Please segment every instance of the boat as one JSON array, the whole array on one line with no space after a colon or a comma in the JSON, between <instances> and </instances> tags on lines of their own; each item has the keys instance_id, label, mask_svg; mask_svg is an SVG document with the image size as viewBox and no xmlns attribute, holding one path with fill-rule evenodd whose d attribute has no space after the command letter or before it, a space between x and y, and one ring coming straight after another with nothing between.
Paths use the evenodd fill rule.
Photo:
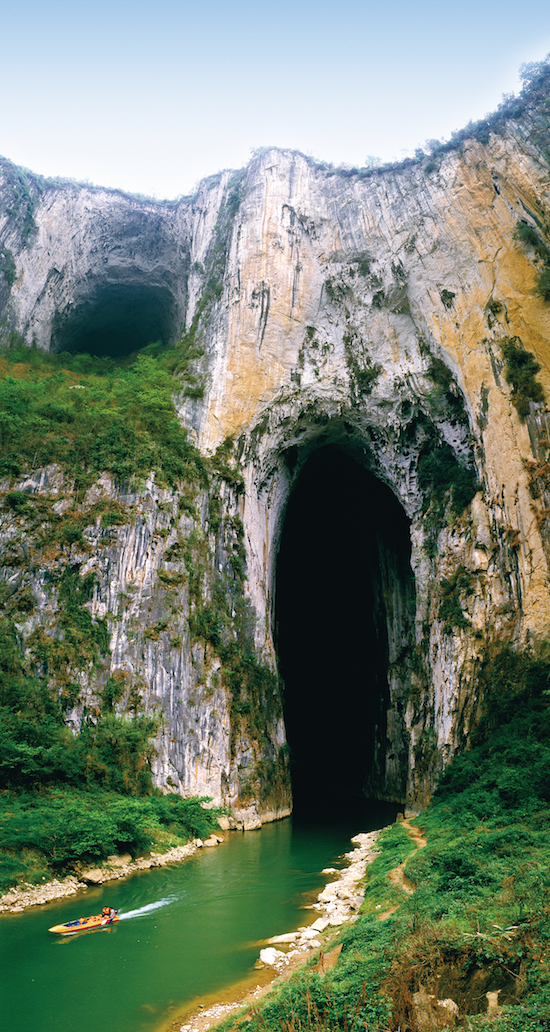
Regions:
<instances>
[{"instance_id":1,"label":"boat","mask_svg":"<svg viewBox=\"0 0 550 1032\"><path fill-rule=\"evenodd\" d=\"M73 934L77 932L105 927L111 924L119 921L118 912L112 908L105 907L101 914L79 919L50 927L49 931L53 933L62 934Z\"/></svg>"}]
</instances>

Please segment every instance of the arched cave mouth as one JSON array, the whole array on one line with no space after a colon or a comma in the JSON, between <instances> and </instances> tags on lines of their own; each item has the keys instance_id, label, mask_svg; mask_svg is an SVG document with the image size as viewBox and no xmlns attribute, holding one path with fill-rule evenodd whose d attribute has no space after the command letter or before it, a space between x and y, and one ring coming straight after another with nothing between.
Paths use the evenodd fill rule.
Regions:
<instances>
[{"instance_id":1,"label":"arched cave mouth","mask_svg":"<svg viewBox=\"0 0 550 1032\"><path fill-rule=\"evenodd\" d=\"M98 357L119 360L153 342L172 343L177 336L174 298L168 288L151 285L106 283L98 286L85 297L55 317L52 331L51 350L56 353L65 352L72 354L86 353Z\"/></svg>"},{"instance_id":2,"label":"arched cave mouth","mask_svg":"<svg viewBox=\"0 0 550 1032\"><path fill-rule=\"evenodd\" d=\"M390 645L387 634L409 636L414 625L414 578L410 567L411 544L409 519L391 490L341 448L331 445L314 452L301 471L288 502L277 561L275 621L279 668L285 683L284 714L291 759L294 812L300 815L322 812L337 815L365 812L368 799L404 801L385 785L385 767L399 765L388 737L387 714L390 703L388 668L390 653L395 654L395 641Z\"/></svg>"}]
</instances>

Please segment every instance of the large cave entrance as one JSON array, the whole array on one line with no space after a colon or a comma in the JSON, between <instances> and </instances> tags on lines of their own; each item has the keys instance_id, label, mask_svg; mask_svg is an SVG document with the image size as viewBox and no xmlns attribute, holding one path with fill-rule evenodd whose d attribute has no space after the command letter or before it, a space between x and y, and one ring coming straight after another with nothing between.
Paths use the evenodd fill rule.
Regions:
<instances>
[{"instance_id":1,"label":"large cave entrance","mask_svg":"<svg viewBox=\"0 0 550 1032\"><path fill-rule=\"evenodd\" d=\"M157 285L105 282L97 285L68 309L56 315L52 330L51 350L55 352L86 353L97 357L119 359L139 350L151 342L172 343L176 335L176 316L174 299L168 288Z\"/></svg>"},{"instance_id":2,"label":"large cave entrance","mask_svg":"<svg viewBox=\"0 0 550 1032\"><path fill-rule=\"evenodd\" d=\"M290 751L295 812L360 810L368 798L404 800L406 769L401 781L403 796L394 772L403 766L404 744L396 740L396 728L403 713L399 693L399 665L406 662L414 632L414 580L410 564L411 544L408 518L392 491L341 448L331 445L314 452L300 473L288 503L277 562L276 601L276 639L280 670L285 682L285 720ZM387 769L394 771L392 787L388 787Z\"/></svg>"}]
</instances>

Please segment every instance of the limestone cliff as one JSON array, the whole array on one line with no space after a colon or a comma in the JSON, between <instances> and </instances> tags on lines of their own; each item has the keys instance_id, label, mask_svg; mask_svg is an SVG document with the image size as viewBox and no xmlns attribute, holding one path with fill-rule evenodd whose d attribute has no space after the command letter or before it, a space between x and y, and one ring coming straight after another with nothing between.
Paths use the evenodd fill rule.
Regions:
<instances>
[{"instance_id":1,"label":"limestone cliff","mask_svg":"<svg viewBox=\"0 0 550 1032\"><path fill-rule=\"evenodd\" d=\"M550 389L550 307L535 289L536 263L549 228L550 190L547 131L548 79L543 77L520 108L435 156L381 172L327 169L294 152L264 151L239 173L225 172L202 183L196 197L165 205L71 184L54 185L4 165L0 187L0 237L3 259L3 328L46 350L122 354L154 340L198 346L195 373L204 387L203 395L175 388L178 413L203 455L219 457L215 515L205 489L195 516L178 507L178 492L158 489L153 481L129 494L105 476L91 491L126 504L133 517L102 541L91 527L80 571L99 574L91 610L108 620L111 650L102 677L124 670L168 716L156 769L157 782L247 807L248 819L281 815L290 807L281 701L274 686L270 706L263 697L264 727L233 708L214 642L192 629L193 602L182 550L191 535L207 569L204 599L229 568L232 549L241 549L246 571L244 602L257 656L274 669L274 608L276 563L288 499L312 453L327 445L342 449L393 491L411 525L406 567L380 529L378 581L386 638L387 696L374 736L376 743L364 786L374 795L421 807L445 761L463 744L477 713L476 675L486 650L498 639L518 645L547 635L550 613L547 483L548 428L545 403L533 402L526 421L517 413L502 350L508 341L536 356L545 392ZM72 490L54 470L40 470L18 480L18 490L66 495ZM55 605L45 591L30 624L55 622ZM517 224L531 226L538 249L517 239ZM4 542L21 535L16 519L5 517ZM472 488L461 506L455 492L466 476ZM447 470L440 485L426 456ZM85 669L80 676L83 696L92 689ZM4 577L16 576L6 554ZM45 570L33 574L37 592Z\"/></svg>"}]
</instances>

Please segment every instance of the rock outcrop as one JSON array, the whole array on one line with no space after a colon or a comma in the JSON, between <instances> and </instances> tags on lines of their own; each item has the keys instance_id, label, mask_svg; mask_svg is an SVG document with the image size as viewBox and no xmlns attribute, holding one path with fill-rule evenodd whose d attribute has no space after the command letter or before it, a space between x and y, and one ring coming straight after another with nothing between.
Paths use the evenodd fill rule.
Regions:
<instances>
[{"instance_id":1,"label":"rock outcrop","mask_svg":"<svg viewBox=\"0 0 550 1032\"><path fill-rule=\"evenodd\" d=\"M4 258L3 328L44 349L121 354L152 339L201 345L195 371L204 384L204 397L177 396L178 415L205 456L226 446L227 469L219 492L222 519L242 521L247 601L256 654L273 669L276 663L273 632L276 561L288 498L311 454L325 445L343 449L392 490L410 522L410 548L405 565L380 535L378 548L387 651L387 695L372 767L364 776L371 794L421 807L447 759L462 745L477 714L476 676L483 658L498 640L518 645L545 637L550 619L547 458L550 445L545 404L532 401L526 420L516 409L502 349L508 342L537 356L543 388L550 390L550 307L535 290L537 249L517 239L517 225L527 225L542 241L548 229L550 186L547 145L542 135L546 85L520 113L436 156L387 171L358 173L326 168L294 152L266 150L239 173L225 172L202 183L196 197L165 205L71 184L53 185L24 175L27 192L17 194L13 167L4 165L0 190L0 235ZM245 715L233 713L214 647L189 635L189 592L182 576L169 628L164 620L167 581L185 570L175 545L200 530L213 580L229 561L209 518L206 494L197 520L179 509L177 493L159 489L153 480L130 495L105 476L93 490L128 504L133 517L100 544L92 527L81 571L99 574L92 611L108 618L111 638L108 674L124 669L166 712L167 728L158 746L157 783L238 806L248 827L289 812L291 806L281 701L274 687L261 734ZM67 494L70 488L55 470L35 471L16 485L21 491ZM54 618L44 593L34 624ZM20 527L4 518L4 543L20 535ZM440 484L425 456L434 456L445 471ZM7 557L4 577L14 576Z\"/></svg>"}]
</instances>

